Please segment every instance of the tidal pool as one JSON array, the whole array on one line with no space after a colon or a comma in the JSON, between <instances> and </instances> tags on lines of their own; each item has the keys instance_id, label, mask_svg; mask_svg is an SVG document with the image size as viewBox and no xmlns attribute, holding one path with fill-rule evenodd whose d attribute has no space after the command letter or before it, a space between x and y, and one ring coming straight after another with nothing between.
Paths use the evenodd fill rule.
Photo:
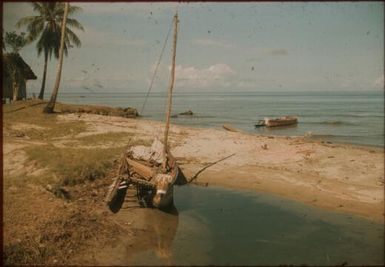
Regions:
<instances>
[{"instance_id":1,"label":"tidal pool","mask_svg":"<svg viewBox=\"0 0 385 267\"><path fill-rule=\"evenodd\" d=\"M301 265L339 265L343 264L352 265L384 265L384 226L380 224L355 216L326 211L296 202L266 194L213 187L182 186L175 188L174 200L176 209L173 214L160 214L158 210L147 211L147 222L155 226L154 246L130 254L129 264L137 265L278 265L282 264Z\"/></svg>"}]
</instances>

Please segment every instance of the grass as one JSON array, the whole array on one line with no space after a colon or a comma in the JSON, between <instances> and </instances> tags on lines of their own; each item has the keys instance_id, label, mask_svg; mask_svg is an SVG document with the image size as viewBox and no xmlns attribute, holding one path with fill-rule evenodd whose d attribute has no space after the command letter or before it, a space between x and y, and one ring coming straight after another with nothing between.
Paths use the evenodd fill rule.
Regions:
<instances>
[{"instance_id":1,"label":"grass","mask_svg":"<svg viewBox=\"0 0 385 267\"><path fill-rule=\"evenodd\" d=\"M3 105L4 117L4 126L7 139L15 137L28 137L28 140L45 142L45 145L30 145L24 149L27 154L29 161L35 161L39 167L51 170L36 178L34 182L43 185L51 184L55 187L60 186L70 186L104 177L106 173L112 166L114 160L120 157L125 148L128 144L143 145L150 145L152 141L141 138L136 138L133 133L123 132L117 132L87 135L82 137L75 137L79 134L87 130L87 126L83 121L71 122L58 122L56 114L45 114L41 112L46 103L38 100L23 102L18 102L11 104ZM68 142L65 147L59 147L54 145L60 137L65 137L65 140L73 141L71 147ZM15 130L12 126L19 124L24 122L27 126L19 130ZM56 109L60 110L63 105L59 103Z\"/></svg>"},{"instance_id":2,"label":"grass","mask_svg":"<svg viewBox=\"0 0 385 267\"><path fill-rule=\"evenodd\" d=\"M87 181L91 181L105 176L106 172L111 168L115 159L119 158L124 148L122 147L103 149L94 148L93 150L81 148L58 148L49 143L48 145L27 147L25 150L30 160L36 161L41 168L49 168L55 174L40 178L38 182L43 184L52 183L66 186L69 185L75 185Z\"/></svg>"},{"instance_id":3,"label":"grass","mask_svg":"<svg viewBox=\"0 0 385 267\"><path fill-rule=\"evenodd\" d=\"M40 246L36 241L31 238L26 239L22 241L24 242L19 242L8 244L4 247L3 262L5 266L10 265L31 265L29 264L40 265L45 264L46 258L52 256L53 252L50 247Z\"/></svg>"},{"instance_id":4,"label":"grass","mask_svg":"<svg viewBox=\"0 0 385 267\"><path fill-rule=\"evenodd\" d=\"M85 209L80 208L60 215L61 216L39 226L41 235L29 236L18 242L14 242L4 245L3 262L6 265L50 265L53 263L64 265L70 260L72 255L89 243L93 241L99 243L108 241L119 235L122 231L102 215L93 213Z\"/></svg>"},{"instance_id":5,"label":"grass","mask_svg":"<svg viewBox=\"0 0 385 267\"><path fill-rule=\"evenodd\" d=\"M76 138L77 141L81 142L82 145L94 145L92 146L102 145L107 143L118 144L123 144L127 145L130 140L133 136L134 134L133 133L121 132L113 132L111 133L106 133L89 135Z\"/></svg>"},{"instance_id":6,"label":"grass","mask_svg":"<svg viewBox=\"0 0 385 267\"><path fill-rule=\"evenodd\" d=\"M62 137L67 135L74 136L77 134L86 130L86 125L83 121L77 122L58 122L56 114L45 114L41 112L44 104L32 106L27 108L21 109L20 108L28 104L24 103L20 103L8 104L3 106L3 128L12 136L25 135L32 139L45 141L54 138ZM15 130L11 127L16 123L21 123L38 125L39 127L43 127L43 129L28 128L20 130ZM40 103L39 100L35 103Z\"/></svg>"},{"instance_id":7,"label":"grass","mask_svg":"<svg viewBox=\"0 0 385 267\"><path fill-rule=\"evenodd\" d=\"M42 110L45 105L40 101L29 101L3 105L3 126L5 142L16 143L22 141L27 145L23 148L28 158L22 167L28 167L30 163L34 167L45 169L39 176L33 176L15 175L4 180L7 215L9 220L16 222L6 225L9 234L3 248L3 262L7 265L32 265L63 264L71 260L73 254L77 255L79 249L87 246L88 242L95 242L100 245L100 239L110 242L113 238L119 235L116 225L108 219L108 215L94 211L96 206L94 200L100 206L103 199L98 196L93 198L88 193L100 186L99 192L104 192L106 180L101 179L113 168L115 159L119 158L128 144L138 144L149 145L150 141L141 136L137 138L132 133L120 132L97 134L77 138L78 134L87 131L87 125L83 122L66 122L57 120L57 114L43 114ZM60 199L53 199L49 193L34 187L28 188L29 184L41 185L46 188L50 185L54 194L59 197L63 197L59 189L64 186L76 193L79 188L82 193L83 202L73 201L65 209L57 204ZM18 130L13 128L21 123L28 124ZM28 216L23 212L21 223L19 214L23 211L31 211ZM66 137L62 140L75 142L61 142L60 137ZM23 230L24 225L28 225L28 231Z\"/></svg>"}]
</instances>

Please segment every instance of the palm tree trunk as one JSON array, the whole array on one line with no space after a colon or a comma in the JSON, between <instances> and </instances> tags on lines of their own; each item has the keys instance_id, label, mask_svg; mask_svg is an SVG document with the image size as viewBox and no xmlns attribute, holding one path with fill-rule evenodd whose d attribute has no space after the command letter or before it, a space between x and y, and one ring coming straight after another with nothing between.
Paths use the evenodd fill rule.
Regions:
<instances>
[{"instance_id":1,"label":"palm tree trunk","mask_svg":"<svg viewBox=\"0 0 385 267\"><path fill-rule=\"evenodd\" d=\"M13 101L17 101L19 93L19 87L18 80L19 76L16 69L15 70L15 66L12 71L13 78L12 85L12 99Z\"/></svg>"},{"instance_id":2,"label":"palm tree trunk","mask_svg":"<svg viewBox=\"0 0 385 267\"><path fill-rule=\"evenodd\" d=\"M13 82L13 101L17 101L18 99L19 91L19 87L17 82Z\"/></svg>"},{"instance_id":3,"label":"palm tree trunk","mask_svg":"<svg viewBox=\"0 0 385 267\"><path fill-rule=\"evenodd\" d=\"M62 67L63 59L64 46L65 32L69 5L68 1L67 3L66 1L65 5L63 21L61 31L61 38L59 54L59 59L56 76L56 79L53 91L49 102L42 112L46 113L53 113L60 83Z\"/></svg>"},{"instance_id":4,"label":"palm tree trunk","mask_svg":"<svg viewBox=\"0 0 385 267\"><path fill-rule=\"evenodd\" d=\"M44 96L45 86L47 70L48 54L49 53L44 53L44 67L42 83L40 92L38 98L42 100L43 100Z\"/></svg>"}]
</instances>

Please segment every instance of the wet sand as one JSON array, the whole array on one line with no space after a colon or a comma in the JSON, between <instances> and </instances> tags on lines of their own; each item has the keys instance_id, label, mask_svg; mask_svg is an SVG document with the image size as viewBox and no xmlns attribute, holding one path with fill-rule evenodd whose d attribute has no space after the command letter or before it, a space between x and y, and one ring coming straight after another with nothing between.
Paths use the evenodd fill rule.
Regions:
<instances>
[{"instance_id":1,"label":"wet sand","mask_svg":"<svg viewBox=\"0 0 385 267\"><path fill-rule=\"evenodd\" d=\"M172 153L177 158L181 168L187 177L193 177L196 172L211 163L230 155L235 155L210 167L200 173L195 181L201 184L218 185L230 188L248 189L270 193L326 209L354 214L380 222L384 222L384 152L382 148L362 147L350 145L329 143L309 140L303 137L262 136L240 132L230 132L218 127L218 129L203 129L172 125L170 139ZM85 121L89 129L80 136L114 132L126 132L135 135L151 138L155 137L162 138L163 126L161 122L139 119L134 119L87 114L69 114L57 116L60 121ZM59 145L73 144L77 141L62 139Z\"/></svg>"}]
</instances>

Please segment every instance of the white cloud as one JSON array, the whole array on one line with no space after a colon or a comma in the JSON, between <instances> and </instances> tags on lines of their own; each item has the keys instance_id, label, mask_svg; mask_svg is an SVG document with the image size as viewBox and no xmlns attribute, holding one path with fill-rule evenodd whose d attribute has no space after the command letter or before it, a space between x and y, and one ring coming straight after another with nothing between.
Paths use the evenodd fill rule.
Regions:
<instances>
[{"instance_id":1,"label":"white cloud","mask_svg":"<svg viewBox=\"0 0 385 267\"><path fill-rule=\"evenodd\" d=\"M195 39L191 42L196 45L203 46L219 47L228 48L232 47L232 45L228 43L227 42L210 39Z\"/></svg>"},{"instance_id":2,"label":"white cloud","mask_svg":"<svg viewBox=\"0 0 385 267\"><path fill-rule=\"evenodd\" d=\"M236 75L236 73L229 65L221 63L217 63L206 68L199 68L191 66L176 65L176 84L181 87L198 88L223 87L230 87L233 83L233 79Z\"/></svg>"}]
</instances>

